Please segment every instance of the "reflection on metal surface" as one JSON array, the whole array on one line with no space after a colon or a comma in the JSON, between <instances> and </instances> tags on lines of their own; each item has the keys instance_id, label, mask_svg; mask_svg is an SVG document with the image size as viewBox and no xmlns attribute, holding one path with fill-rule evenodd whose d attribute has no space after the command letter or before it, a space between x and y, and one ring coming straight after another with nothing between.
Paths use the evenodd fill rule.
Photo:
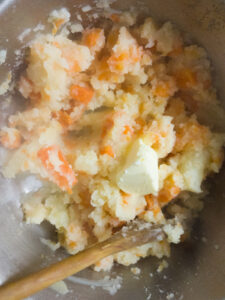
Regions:
<instances>
[{"instance_id":1,"label":"reflection on metal surface","mask_svg":"<svg viewBox=\"0 0 225 300\"><path fill-rule=\"evenodd\" d=\"M4 10L5 9L15 1L13 0L1 0L0 3L0 12Z\"/></svg>"},{"instance_id":2,"label":"reflection on metal surface","mask_svg":"<svg viewBox=\"0 0 225 300\"><path fill-rule=\"evenodd\" d=\"M107 275L114 277L119 276L123 278L122 288L116 294L115 299L147 299L156 300L165 299L170 294L174 294L174 299L199 300L205 300L224 299L225 295L225 261L224 257L225 249L225 194L224 189L225 169L214 180L211 189L211 194L206 201L206 207L202 214L193 231L193 239L187 243L173 247L168 269L159 274L155 271L159 263L155 258L149 258L141 261L138 265L142 271L137 279L131 272L129 267L116 266L110 274L94 272L90 269L81 272L78 276L96 281L101 280ZM40 238L50 238L54 232L46 223L41 226L28 225L22 224L22 213L19 207L20 190L18 186L0 177L0 189L1 193L0 210L0 283L28 273L59 259L66 254L60 250L53 252L40 242ZM189 32L193 39L205 47L210 54L215 71L215 79L221 95L225 95L225 87L224 83L225 73L225 41L224 37L225 15L225 6L224 1L206 0L147 0L143 0L145 7L149 7L152 15L161 20L172 20L182 30ZM15 65L15 50L23 46L16 38L27 28L33 28L40 23L44 24L50 11L54 8L65 6L70 9L75 18L79 5L92 4L92 2L77 0L54 0L50 1L40 0L33 1L29 0L0 1L0 31L3 27L5 32L0 32L1 48L8 48L7 63L11 66ZM107 299L112 299L108 292L98 287L94 290L87 286L76 283L68 283L70 292L65 296L58 296L58 300L65 299L87 300L96 298ZM32 297L33 300L55 299L55 292L49 289ZM125 0L116 2L113 6L117 8L121 7L126 9L135 4L137 0ZM6 73L7 65L0 69L0 79ZM84 22L88 25L88 20L84 18ZM139 0L138 7L142 7ZM30 39L35 32L31 32ZM147 15L147 9L143 9ZM18 95L14 95L15 101ZM94 13L93 9L90 13Z\"/></svg>"}]
</instances>

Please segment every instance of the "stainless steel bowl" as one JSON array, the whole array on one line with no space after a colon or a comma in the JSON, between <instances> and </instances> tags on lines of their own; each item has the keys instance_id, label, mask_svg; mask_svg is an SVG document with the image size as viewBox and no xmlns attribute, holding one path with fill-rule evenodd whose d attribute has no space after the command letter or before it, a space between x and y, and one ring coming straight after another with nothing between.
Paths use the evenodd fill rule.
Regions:
<instances>
[{"instance_id":1,"label":"stainless steel bowl","mask_svg":"<svg viewBox=\"0 0 225 300\"><path fill-rule=\"evenodd\" d=\"M192 240L182 245L174 246L169 261L169 267L158 275L156 271L159 262L153 258L144 259L138 265L142 270L141 275L137 278L130 272L130 268L115 266L110 275L111 277L119 275L123 278L122 288L114 295L114 299L149 299L153 300L168 299L217 300L225 299L225 195L224 191L225 169L210 182L210 194L205 200L205 208L193 229ZM215 83L218 88L221 102L225 96L225 2L221 0L130 0L119 0L111 6L125 10L133 6L140 10L146 15L151 15L160 21L171 20L193 41L206 48L212 61ZM26 274L61 258L66 253L60 252L52 253L47 247L40 243L40 237L51 237L54 233L53 229L43 223L42 227L23 225L22 220L22 214L19 207L20 187L24 187L23 177L15 184L0 177L0 190L1 194L0 211L0 284ZM81 14L86 24L90 21L85 13L80 11L80 6L88 4L95 6L94 2L79 0L0 0L0 48L8 48L7 64L0 67L0 80L4 79L7 71L13 67L15 76L21 67L15 61L15 50L22 48L24 44L19 41L18 37L25 28L33 28L39 23L46 23L47 16L51 10L61 7L68 7L72 13L73 19L76 19L77 13ZM58 295L58 299L74 299L78 300L97 299L110 299L111 297L108 292L98 287L94 289L86 285L68 282L70 293L65 296ZM110 274L104 273L96 273L89 269L79 273L77 276L91 280L99 280ZM47 289L32 297L32 299L53 299L57 296L54 291ZM8 105L3 96L0 105L2 110L13 111L14 105ZM31 32L24 38L24 42L29 41L35 33ZM1 125L5 119L5 113L0 114ZM19 96L15 94L12 99L20 101ZM95 9L87 13L91 17ZM0 157L4 155L1 148ZM98 12L103 12L98 7Z\"/></svg>"}]
</instances>

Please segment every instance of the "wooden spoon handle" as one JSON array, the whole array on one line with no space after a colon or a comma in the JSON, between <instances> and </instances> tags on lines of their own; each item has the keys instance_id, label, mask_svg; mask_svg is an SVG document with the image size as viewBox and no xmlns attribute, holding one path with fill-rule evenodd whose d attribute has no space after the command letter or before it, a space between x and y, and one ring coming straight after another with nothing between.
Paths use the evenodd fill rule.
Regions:
<instances>
[{"instance_id":1,"label":"wooden spoon handle","mask_svg":"<svg viewBox=\"0 0 225 300\"><path fill-rule=\"evenodd\" d=\"M163 239L164 235L161 228L157 227L152 227L150 228L144 228L140 230L133 231L129 230L126 232L119 232L107 240L96 244L73 256L71 256L61 261L43 269L35 273L29 275L17 281L3 285L0 289L0 300L16 300L25 298L53 284L54 283L74 274L82 270L107 256L114 254L121 251L127 250L133 247L144 244L156 239Z\"/></svg>"}]
</instances>

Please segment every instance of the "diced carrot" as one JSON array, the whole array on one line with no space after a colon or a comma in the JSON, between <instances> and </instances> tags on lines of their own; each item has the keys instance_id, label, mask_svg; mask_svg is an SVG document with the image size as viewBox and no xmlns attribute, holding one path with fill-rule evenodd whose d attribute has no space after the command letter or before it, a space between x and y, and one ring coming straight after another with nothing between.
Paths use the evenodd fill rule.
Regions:
<instances>
[{"instance_id":1,"label":"diced carrot","mask_svg":"<svg viewBox=\"0 0 225 300\"><path fill-rule=\"evenodd\" d=\"M75 241L69 240L68 243L69 248L73 248L72 249L76 247L77 245L77 243Z\"/></svg>"},{"instance_id":2,"label":"diced carrot","mask_svg":"<svg viewBox=\"0 0 225 300\"><path fill-rule=\"evenodd\" d=\"M181 189L177 186L176 185L172 177L170 177L166 179L164 183L164 187L160 190L157 198L160 205L163 206L168 203L173 199L180 193Z\"/></svg>"},{"instance_id":3,"label":"diced carrot","mask_svg":"<svg viewBox=\"0 0 225 300\"><path fill-rule=\"evenodd\" d=\"M177 196L180 192L180 191L179 187L174 186L167 190L168 189L162 189L159 194L158 199L159 203L162 205L164 205L168 203Z\"/></svg>"},{"instance_id":4,"label":"diced carrot","mask_svg":"<svg viewBox=\"0 0 225 300\"><path fill-rule=\"evenodd\" d=\"M150 194L148 195L147 196L146 194L145 199L147 203L147 207L148 209L152 209L154 206L154 201L155 203L154 198L154 196Z\"/></svg>"},{"instance_id":5,"label":"diced carrot","mask_svg":"<svg viewBox=\"0 0 225 300\"><path fill-rule=\"evenodd\" d=\"M3 128L0 132L0 141L3 146L8 149L14 149L18 148L21 144L22 139L21 136L20 132L17 129L13 128Z\"/></svg>"},{"instance_id":6,"label":"diced carrot","mask_svg":"<svg viewBox=\"0 0 225 300\"><path fill-rule=\"evenodd\" d=\"M113 22L118 23L120 22L120 15L115 13L113 15L112 13L109 17Z\"/></svg>"},{"instance_id":7,"label":"diced carrot","mask_svg":"<svg viewBox=\"0 0 225 300\"><path fill-rule=\"evenodd\" d=\"M123 197L129 197L131 195L121 190L120 192Z\"/></svg>"},{"instance_id":8,"label":"diced carrot","mask_svg":"<svg viewBox=\"0 0 225 300\"><path fill-rule=\"evenodd\" d=\"M88 30L83 33L83 39L82 39L84 44L89 47L93 47L97 44L99 36L102 30L100 29L94 29L96 28Z\"/></svg>"},{"instance_id":9,"label":"diced carrot","mask_svg":"<svg viewBox=\"0 0 225 300\"><path fill-rule=\"evenodd\" d=\"M145 199L147 203L147 210L152 211L154 216L157 216L161 211L161 209L158 203L157 199L158 198L150 194L145 196Z\"/></svg>"},{"instance_id":10,"label":"diced carrot","mask_svg":"<svg viewBox=\"0 0 225 300\"><path fill-rule=\"evenodd\" d=\"M163 188L160 190L157 196L150 195L146 195L145 198L145 199L147 203L147 209L154 212L154 216L158 214L161 210L161 206L162 207L168 203L173 199L179 194L181 190L180 189L175 183L172 177L170 177L165 180Z\"/></svg>"},{"instance_id":11,"label":"diced carrot","mask_svg":"<svg viewBox=\"0 0 225 300\"><path fill-rule=\"evenodd\" d=\"M113 152L112 146L108 145L104 146L103 146L100 151L101 156L102 155L106 154L112 157L113 159L115 157L114 150Z\"/></svg>"},{"instance_id":12,"label":"diced carrot","mask_svg":"<svg viewBox=\"0 0 225 300\"><path fill-rule=\"evenodd\" d=\"M120 192L122 197L122 203L125 207L126 206L129 204L129 198L131 195L121 190Z\"/></svg>"},{"instance_id":13,"label":"diced carrot","mask_svg":"<svg viewBox=\"0 0 225 300\"><path fill-rule=\"evenodd\" d=\"M180 125L176 130L176 140L175 145L173 151L174 153L179 152L180 152L185 149L184 148L188 147L195 146L196 143L200 143L204 145L207 145L209 141L209 130L208 128L204 126L199 124L196 120L190 120L185 123Z\"/></svg>"},{"instance_id":14,"label":"diced carrot","mask_svg":"<svg viewBox=\"0 0 225 300\"><path fill-rule=\"evenodd\" d=\"M133 131L134 132L132 128L128 125L125 125L124 128L123 133L126 137L127 140L130 140L132 135L133 135Z\"/></svg>"},{"instance_id":15,"label":"diced carrot","mask_svg":"<svg viewBox=\"0 0 225 300\"><path fill-rule=\"evenodd\" d=\"M95 52L95 51L99 51L103 48L105 41L104 31L102 29L96 28L91 28L93 29L86 30L83 34L82 40L83 44L84 44L89 48Z\"/></svg>"},{"instance_id":16,"label":"diced carrot","mask_svg":"<svg viewBox=\"0 0 225 300\"><path fill-rule=\"evenodd\" d=\"M119 75L108 70L103 70L98 76L98 80L103 81L110 81L112 83L119 83L120 79L120 76Z\"/></svg>"},{"instance_id":17,"label":"diced carrot","mask_svg":"<svg viewBox=\"0 0 225 300\"><path fill-rule=\"evenodd\" d=\"M171 87L169 82L167 81L163 82L161 82L157 84L153 91L153 95L157 97L167 98L167 97L171 96Z\"/></svg>"},{"instance_id":18,"label":"diced carrot","mask_svg":"<svg viewBox=\"0 0 225 300\"><path fill-rule=\"evenodd\" d=\"M135 45L133 45L128 48L128 49L123 51L119 53L113 53L109 58L107 62L108 62L109 67L112 72L121 72L126 68L124 67L129 65L129 66L138 62L141 58L141 52L140 48Z\"/></svg>"},{"instance_id":19,"label":"diced carrot","mask_svg":"<svg viewBox=\"0 0 225 300\"><path fill-rule=\"evenodd\" d=\"M123 134L127 135L128 134L132 134L133 133L133 129L128 125L125 125L124 127Z\"/></svg>"},{"instance_id":20,"label":"diced carrot","mask_svg":"<svg viewBox=\"0 0 225 300\"><path fill-rule=\"evenodd\" d=\"M125 51L118 55L114 54L108 59L108 64L110 68L111 71L115 71L120 72L124 70L125 64L129 63L129 53Z\"/></svg>"},{"instance_id":21,"label":"diced carrot","mask_svg":"<svg viewBox=\"0 0 225 300\"><path fill-rule=\"evenodd\" d=\"M196 85L197 83L197 76L195 72L189 68L185 68L180 70L175 74L176 81L179 88L184 89L192 87Z\"/></svg>"},{"instance_id":22,"label":"diced carrot","mask_svg":"<svg viewBox=\"0 0 225 300\"><path fill-rule=\"evenodd\" d=\"M105 71L101 72L98 76L98 78L101 82L103 80L107 81L110 80L111 74L111 72L109 71Z\"/></svg>"},{"instance_id":23,"label":"diced carrot","mask_svg":"<svg viewBox=\"0 0 225 300\"><path fill-rule=\"evenodd\" d=\"M71 61L70 59L69 63L70 67L70 71L73 72L80 72L81 70L79 63L75 60Z\"/></svg>"},{"instance_id":24,"label":"diced carrot","mask_svg":"<svg viewBox=\"0 0 225 300\"><path fill-rule=\"evenodd\" d=\"M71 98L75 100L84 104L88 104L90 102L94 95L94 90L90 87L87 86L85 87L78 85L72 85L70 88L70 94Z\"/></svg>"},{"instance_id":25,"label":"diced carrot","mask_svg":"<svg viewBox=\"0 0 225 300\"><path fill-rule=\"evenodd\" d=\"M128 205L128 202L126 198L124 196L122 201L124 205Z\"/></svg>"},{"instance_id":26,"label":"diced carrot","mask_svg":"<svg viewBox=\"0 0 225 300\"><path fill-rule=\"evenodd\" d=\"M57 146L53 145L54 146L49 146L41 148L38 152L38 157L48 172L50 176L52 181L58 185L62 190L66 190L70 193L73 186L77 181L77 180L73 171L71 167L64 157L61 151Z\"/></svg>"},{"instance_id":27,"label":"diced carrot","mask_svg":"<svg viewBox=\"0 0 225 300\"><path fill-rule=\"evenodd\" d=\"M61 125L65 128L66 128L72 124L73 122L69 114L65 111L61 110L62 111L59 111L58 115L58 119Z\"/></svg>"},{"instance_id":28,"label":"diced carrot","mask_svg":"<svg viewBox=\"0 0 225 300\"><path fill-rule=\"evenodd\" d=\"M110 80L112 76L112 71L111 73L108 67L108 64L107 63L108 57L105 57L105 56L100 60L99 65L99 72L98 79L101 80L110 81Z\"/></svg>"}]
</instances>

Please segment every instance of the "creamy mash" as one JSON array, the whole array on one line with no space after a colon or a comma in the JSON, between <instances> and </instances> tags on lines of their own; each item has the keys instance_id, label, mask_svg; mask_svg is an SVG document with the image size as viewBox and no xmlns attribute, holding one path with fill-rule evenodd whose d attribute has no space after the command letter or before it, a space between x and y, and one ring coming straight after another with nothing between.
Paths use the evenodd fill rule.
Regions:
<instances>
[{"instance_id":1,"label":"creamy mash","mask_svg":"<svg viewBox=\"0 0 225 300\"><path fill-rule=\"evenodd\" d=\"M212 82L209 62L205 50L195 45L185 45L180 33L168 22L160 26L151 18L144 19L141 25L136 25L136 16L130 13L106 14L101 26L84 28L81 24L73 30L81 33L74 41L59 29L71 18L66 8L52 13L48 19L54 26L51 34L40 34L30 43L26 71L21 75L17 84L19 92L27 99L26 109L9 117L8 126L1 129L0 134L1 145L11 150L10 156L2 171L5 178L13 178L22 172L34 173L46 183L42 188L24 200L22 205L27 223L39 224L45 220L54 225L57 231L60 244L73 255L95 242L105 240L127 223L137 218L151 223L162 224L167 235L166 240L152 242L106 258L96 264L95 270L109 270L115 261L124 265L134 264L142 257L153 255L159 258L170 255L170 243L180 243L187 235L186 221L194 217L202 207L201 199L203 192L202 183L208 175L219 172L223 161L224 134L212 132L210 128L199 123L196 113L199 103L207 106L211 103L219 105Z\"/></svg>"}]
</instances>

